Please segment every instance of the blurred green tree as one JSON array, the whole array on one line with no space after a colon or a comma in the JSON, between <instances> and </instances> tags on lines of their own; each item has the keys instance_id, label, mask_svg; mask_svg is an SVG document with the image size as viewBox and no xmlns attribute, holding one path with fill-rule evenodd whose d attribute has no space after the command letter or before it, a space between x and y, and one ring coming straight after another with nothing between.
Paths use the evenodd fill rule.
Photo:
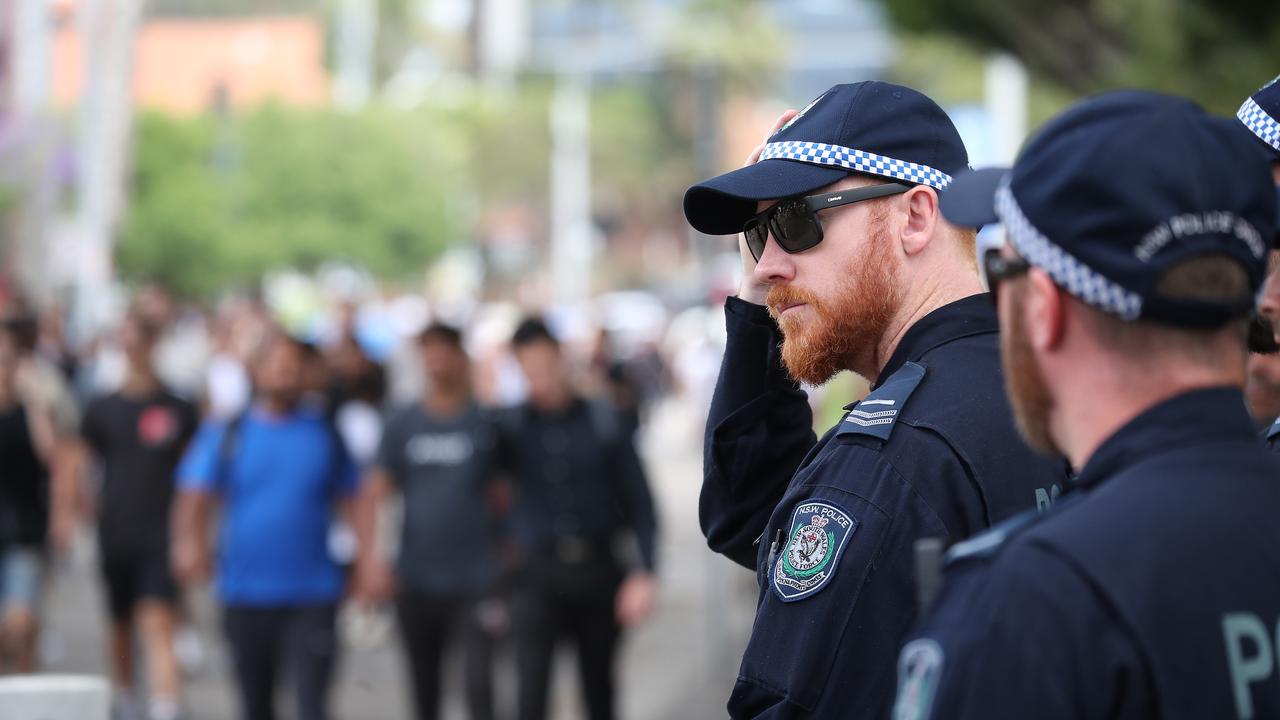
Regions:
<instances>
[{"instance_id":1,"label":"blurred green tree","mask_svg":"<svg viewBox=\"0 0 1280 720\"><path fill-rule=\"evenodd\" d=\"M1076 95L1120 87L1143 87L1190 96L1217 112L1234 112L1242 98L1280 72L1280 17L1273 0L967 0L884 0L895 25L907 31L947 34L983 50L1000 49L1020 57L1034 75Z\"/></svg>"},{"instance_id":2,"label":"blurred green tree","mask_svg":"<svg viewBox=\"0 0 1280 720\"><path fill-rule=\"evenodd\" d=\"M147 114L139 120L131 208L117 248L117 264L124 280L161 279L181 293L204 298L227 286L250 282L264 271L284 265L308 269L327 259L347 259L390 279L414 275L445 247L464 238L472 222L466 183L458 183L458 166L443 149L455 141L417 116L370 111L356 115L266 107L243 117L180 119Z\"/></svg>"}]
</instances>

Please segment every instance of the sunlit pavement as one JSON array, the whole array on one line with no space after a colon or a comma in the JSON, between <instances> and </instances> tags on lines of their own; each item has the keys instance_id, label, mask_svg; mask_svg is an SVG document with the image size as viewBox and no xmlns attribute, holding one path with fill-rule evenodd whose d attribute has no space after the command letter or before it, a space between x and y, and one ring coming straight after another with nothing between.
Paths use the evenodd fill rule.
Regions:
<instances>
[{"instance_id":1,"label":"sunlit pavement","mask_svg":"<svg viewBox=\"0 0 1280 720\"><path fill-rule=\"evenodd\" d=\"M701 418L698 411L673 400L655 408L641 443L660 508L663 531L661 562L662 590L659 610L650 623L626 637L620 669L622 719L629 720L678 720L725 717L724 706L752 620L755 592L752 574L707 551L697 525L697 497L701 474ZM96 566L85 557L64 562L52 575L46 613L47 632L44 643L47 671L105 673L103 637L104 606L98 584ZM335 689L334 716L340 720L396 720L409 717L407 686L394 640L370 650L344 649ZM192 720L231 720L236 717L233 690L218 628L217 611L206 596L192 598L192 611L199 628L206 656L203 668L189 680L187 698ZM550 718L570 720L582 718L574 659L566 651L558 663ZM498 674L500 708L510 709L514 695L512 670L504 663ZM447 684L447 719L465 718L452 669ZM286 718L293 716L288 697L281 697Z\"/></svg>"}]
</instances>

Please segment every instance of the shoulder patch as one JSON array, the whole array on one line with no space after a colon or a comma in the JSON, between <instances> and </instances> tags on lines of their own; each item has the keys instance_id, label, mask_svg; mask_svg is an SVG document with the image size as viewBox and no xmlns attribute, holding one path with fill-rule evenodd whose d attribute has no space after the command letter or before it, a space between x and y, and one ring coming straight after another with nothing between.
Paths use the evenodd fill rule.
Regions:
<instances>
[{"instance_id":1,"label":"shoulder patch","mask_svg":"<svg viewBox=\"0 0 1280 720\"><path fill-rule=\"evenodd\" d=\"M899 657L897 698L894 705L892 715L893 720L927 720L931 715L931 706L936 693L943 665L944 657L941 647L932 639L922 638L909 642L902 650Z\"/></svg>"},{"instance_id":2,"label":"shoulder patch","mask_svg":"<svg viewBox=\"0 0 1280 720\"><path fill-rule=\"evenodd\" d=\"M878 388L861 401L853 405L842 421L837 436L857 434L868 435L885 440L889 439L901 410L926 374L924 366L908 361Z\"/></svg>"},{"instance_id":3,"label":"shoulder patch","mask_svg":"<svg viewBox=\"0 0 1280 720\"><path fill-rule=\"evenodd\" d=\"M803 599L821 590L835 574L841 553L858 527L858 521L833 503L823 500L809 500L798 503L793 513L789 531L789 538L774 564L771 582L776 593L783 602L791 602Z\"/></svg>"}]
</instances>

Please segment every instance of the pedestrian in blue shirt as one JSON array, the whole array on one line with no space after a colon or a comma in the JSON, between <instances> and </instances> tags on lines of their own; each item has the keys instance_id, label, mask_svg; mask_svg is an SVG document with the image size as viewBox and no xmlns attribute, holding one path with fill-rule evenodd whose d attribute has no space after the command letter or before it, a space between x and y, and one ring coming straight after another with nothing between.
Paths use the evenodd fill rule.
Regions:
<instances>
[{"instance_id":1,"label":"pedestrian in blue shirt","mask_svg":"<svg viewBox=\"0 0 1280 720\"><path fill-rule=\"evenodd\" d=\"M913 89L878 81L834 86L798 114L788 113L745 167L694 186L685 194L684 212L695 229L712 234L740 233L744 276L737 296L725 302L727 345L706 428L700 518L710 547L758 573L761 588L755 622L728 706L732 718L883 717L893 703L895 655L915 619L918 589L913 567L917 540L960 540L1024 509L1051 505L1066 478L1064 464L1035 456L1018 437L1001 387L995 314L977 275L974 233L947 225L938 212L938 194L968 162L956 127L936 103ZM803 383L821 385L843 370L855 371L873 383L869 396L847 406L845 417L818 440Z\"/></svg>"},{"instance_id":2,"label":"pedestrian in blue shirt","mask_svg":"<svg viewBox=\"0 0 1280 720\"><path fill-rule=\"evenodd\" d=\"M1056 118L1029 141L1012 170L992 169L961 175L942 197L943 215L963 226L1003 223L1008 244L989 251L984 264L998 300L1006 380L1020 429L1034 447L1069 458L1079 477L1049 512L1015 518L951 549L936 602L900 655L896 718L1175 719L1280 718L1276 628L1280 620L1280 463L1258 443L1243 398L1246 323L1276 238L1276 193L1267 163L1234 121L1210 116L1189 100L1126 90L1087 99Z\"/></svg>"},{"instance_id":3,"label":"pedestrian in blue shirt","mask_svg":"<svg viewBox=\"0 0 1280 720\"><path fill-rule=\"evenodd\" d=\"M201 427L178 471L178 494L175 512L175 563L179 576L192 583L206 576L209 566L208 530L214 506L222 507L216 570L217 595L223 606L224 623L245 720L270 720L277 716L273 706L276 681L287 674L292 679L299 720L322 720L327 717L326 698L336 659L335 614L346 584L343 570L330 554L328 539L334 515L348 515L358 473L322 408L300 403L305 347L285 334L275 334L265 343L254 363L255 403L245 414L228 422L208 421Z\"/></svg>"}]
</instances>

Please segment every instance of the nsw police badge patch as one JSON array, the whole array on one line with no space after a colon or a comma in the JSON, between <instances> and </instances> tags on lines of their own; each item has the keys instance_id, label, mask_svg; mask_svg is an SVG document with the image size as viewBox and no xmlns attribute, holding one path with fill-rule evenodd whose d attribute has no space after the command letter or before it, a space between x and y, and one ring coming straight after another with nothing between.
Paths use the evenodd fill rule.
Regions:
<instances>
[{"instance_id":1,"label":"nsw police badge patch","mask_svg":"<svg viewBox=\"0 0 1280 720\"><path fill-rule=\"evenodd\" d=\"M783 602L797 601L818 592L833 576L841 553L858 524L854 518L830 502L824 501L807 501L798 504L793 513L788 541L775 563L772 575L772 586Z\"/></svg>"}]
</instances>

